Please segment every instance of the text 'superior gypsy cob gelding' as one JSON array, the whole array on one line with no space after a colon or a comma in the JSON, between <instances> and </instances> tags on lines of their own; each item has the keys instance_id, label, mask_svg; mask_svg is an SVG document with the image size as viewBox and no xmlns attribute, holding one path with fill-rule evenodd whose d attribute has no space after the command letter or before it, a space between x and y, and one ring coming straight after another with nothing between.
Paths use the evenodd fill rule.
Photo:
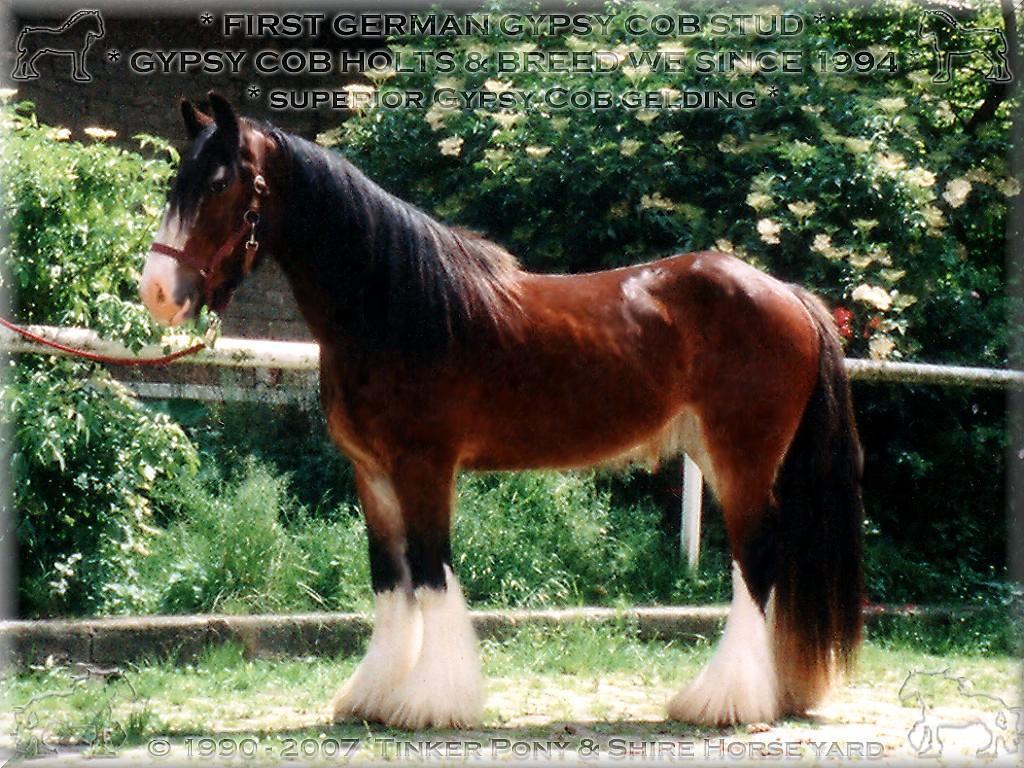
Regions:
<instances>
[{"instance_id":1,"label":"text 'superior gypsy cob gelding'","mask_svg":"<svg viewBox=\"0 0 1024 768\"><path fill-rule=\"evenodd\" d=\"M376 617L366 656L332 703L334 719L363 718L406 728L471 726L482 715L483 693L475 637L452 563L450 531L456 471L575 467L688 454L698 463L722 505L734 563L734 598L724 634L709 665L668 704L672 718L708 724L765 721L804 711L821 699L835 673L851 662L861 635L861 456L839 341L829 314L816 298L726 255L709 252L685 254L633 267L575 276L529 274L500 245L444 225L378 187L338 154L264 124L238 118L225 100L211 93L212 118L182 102L185 124L193 143L181 163L164 219L143 271L139 291L153 315L168 325L185 321L204 303L221 309L260 255L269 253L280 264L319 347L322 402L332 437L352 461L368 530Z\"/></svg>"}]
</instances>

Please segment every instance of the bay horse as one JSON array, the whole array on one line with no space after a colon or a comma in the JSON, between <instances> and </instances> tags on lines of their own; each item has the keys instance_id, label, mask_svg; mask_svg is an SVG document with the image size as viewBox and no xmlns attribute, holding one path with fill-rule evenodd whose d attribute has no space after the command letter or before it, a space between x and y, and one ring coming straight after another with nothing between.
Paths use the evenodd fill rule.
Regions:
<instances>
[{"instance_id":1,"label":"bay horse","mask_svg":"<svg viewBox=\"0 0 1024 768\"><path fill-rule=\"evenodd\" d=\"M321 399L331 437L352 462L367 529L376 619L366 655L333 701L332 718L377 721L401 728L468 727L480 722L484 698L475 635L453 566L450 536L456 474L460 470L571 468L690 454L722 504L733 562L734 596L724 634L707 668L668 703L671 718L713 725L765 721L804 712L820 700L835 674L851 664L861 636L862 564L861 454L840 343L832 318L816 297L720 252L689 253L631 267L580 275L536 274L523 270L506 250L481 236L445 225L376 185L342 156L264 123L238 117L227 100L211 92L209 116L184 100L180 107L191 144L182 161L140 280L140 295L155 319L171 325L190 319L203 304L222 312L239 283L267 253L279 263L320 350Z\"/></svg>"}]
</instances>

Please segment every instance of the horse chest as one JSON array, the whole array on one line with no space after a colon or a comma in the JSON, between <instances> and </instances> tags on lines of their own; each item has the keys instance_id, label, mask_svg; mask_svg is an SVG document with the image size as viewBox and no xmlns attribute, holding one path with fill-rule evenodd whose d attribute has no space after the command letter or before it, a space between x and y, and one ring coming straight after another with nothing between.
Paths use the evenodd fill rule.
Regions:
<instances>
[{"instance_id":1,"label":"horse chest","mask_svg":"<svg viewBox=\"0 0 1024 768\"><path fill-rule=\"evenodd\" d=\"M383 465L410 443L427 444L444 444L446 431L434 426L441 397L435 392L444 388L431 378L403 376L387 365L374 366L366 369L351 363L345 367L321 368L321 400L331 438L356 463ZM424 403L435 402L433 409Z\"/></svg>"},{"instance_id":2,"label":"horse chest","mask_svg":"<svg viewBox=\"0 0 1024 768\"><path fill-rule=\"evenodd\" d=\"M374 425L361 415L363 411L361 404L366 401L360 398L358 384L334 372L333 366L325 366L322 360L321 365L321 401L329 432L332 439L349 458L358 463L378 463L373 446Z\"/></svg>"}]
</instances>

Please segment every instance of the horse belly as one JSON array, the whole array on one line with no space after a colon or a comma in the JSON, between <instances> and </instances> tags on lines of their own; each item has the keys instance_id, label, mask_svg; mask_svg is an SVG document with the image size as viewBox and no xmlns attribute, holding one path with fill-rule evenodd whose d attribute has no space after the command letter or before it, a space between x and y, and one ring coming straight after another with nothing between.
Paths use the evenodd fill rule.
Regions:
<instances>
[{"instance_id":1,"label":"horse belly","mask_svg":"<svg viewBox=\"0 0 1024 768\"><path fill-rule=\"evenodd\" d=\"M510 364L500 385L488 387L473 418L468 420L468 435L461 462L466 468L485 469L571 468L602 464L638 462L653 463L693 442L694 425L682 397L682 371L675 354L666 354L650 363L574 365L569 367L538 366L540 371L552 370L549 375L533 375L521 362L518 370Z\"/></svg>"},{"instance_id":2,"label":"horse belly","mask_svg":"<svg viewBox=\"0 0 1024 768\"><path fill-rule=\"evenodd\" d=\"M538 424L534 419L524 419L519 429L506 431L501 440L480 440L470 444L459 463L467 469L483 470L570 469L594 466L624 467L633 464L644 465L653 469L662 461L685 452L691 455L703 469L710 472L705 445L698 417L693 409L683 406L668 418L651 412L630 414L596 409L590 413L586 427L574 422Z\"/></svg>"}]
</instances>

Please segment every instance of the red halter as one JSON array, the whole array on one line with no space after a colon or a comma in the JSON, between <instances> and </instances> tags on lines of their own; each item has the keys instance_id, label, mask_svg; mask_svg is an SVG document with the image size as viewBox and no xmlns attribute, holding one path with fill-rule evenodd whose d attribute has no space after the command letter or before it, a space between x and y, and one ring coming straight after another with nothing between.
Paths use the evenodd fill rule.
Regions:
<instances>
[{"instance_id":1,"label":"red halter","mask_svg":"<svg viewBox=\"0 0 1024 768\"><path fill-rule=\"evenodd\" d=\"M204 302L212 309L220 312L228 302L224 301L218 305L214 305L214 288L212 280L220 265L235 253L244 240L245 254L243 266L243 275L247 275L252 270L259 245L255 235L256 227L260 220L259 210L261 198L267 194L268 188L264 177L257 173L253 181L254 196L242 218L243 223L215 253L209 261L200 258L182 250L160 242L154 242L149 249L153 252L168 256L186 266L196 269L203 279L203 292Z\"/></svg>"}]
</instances>

